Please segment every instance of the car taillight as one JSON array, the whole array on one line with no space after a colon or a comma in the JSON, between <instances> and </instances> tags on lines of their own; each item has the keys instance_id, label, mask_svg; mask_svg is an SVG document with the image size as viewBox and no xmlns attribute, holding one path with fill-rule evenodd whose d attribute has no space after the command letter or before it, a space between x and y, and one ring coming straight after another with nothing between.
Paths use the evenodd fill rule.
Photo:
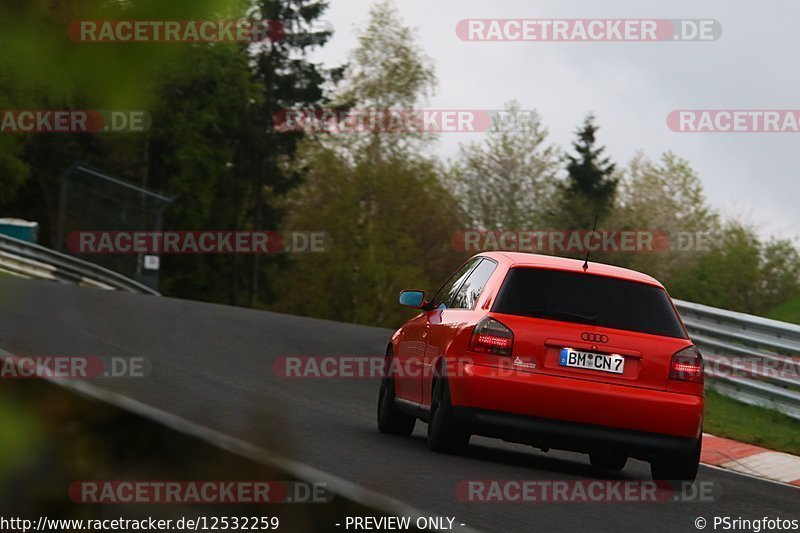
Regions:
<instances>
[{"instance_id":1,"label":"car taillight","mask_svg":"<svg viewBox=\"0 0 800 533\"><path fill-rule=\"evenodd\" d=\"M513 344L513 332L507 327L498 321L492 318L486 317L478 322L474 329L470 340L468 349L474 352L510 356L512 352Z\"/></svg>"},{"instance_id":2,"label":"car taillight","mask_svg":"<svg viewBox=\"0 0 800 533\"><path fill-rule=\"evenodd\" d=\"M694 346L690 346L675 353L672 357L670 369L669 379L697 383L703 383L704 379L703 360L699 350Z\"/></svg>"}]
</instances>

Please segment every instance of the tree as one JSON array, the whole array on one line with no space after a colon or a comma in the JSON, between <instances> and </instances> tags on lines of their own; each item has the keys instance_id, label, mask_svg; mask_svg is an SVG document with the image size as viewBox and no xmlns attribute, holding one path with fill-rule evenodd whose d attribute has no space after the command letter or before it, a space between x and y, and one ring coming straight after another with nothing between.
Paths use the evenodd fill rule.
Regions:
<instances>
[{"instance_id":1,"label":"tree","mask_svg":"<svg viewBox=\"0 0 800 533\"><path fill-rule=\"evenodd\" d=\"M290 268L279 276L285 289L275 309L282 311L343 321L386 326L395 325L407 317L408 312L396 304L397 293L403 288L416 287L434 289L458 261L458 254L451 246L451 239L460 224L452 199L439 182L435 166L429 162L387 157L376 164L363 158L353 166L332 150L320 150L311 156L309 172L303 185L291 194L284 226L290 228L326 231L331 247L324 253L298 254L292 257Z\"/></svg>"},{"instance_id":2,"label":"tree","mask_svg":"<svg viewBox=\"0 0 800 533\"><path fill-rule=\"evenodd\" d=\"M644 227L649 225L666 230L682 230L691 231L710 230L715 226L718 216L707 202L701 181L688 161L679 157L670 151L661 156L660 161L655 162L640 153L630 162L629 166L620 173L616 204L614 211L622 214L621 218L632 224Z\"/></svg>"},{"instance_id":3,"label":"tree","mask_svg":"<svg viewBox=\"0 0 800 533\"><path fill-rule=\"evenodd\" d=\"M572 144L577 156L568 155L567 178L560 191L560 208L555 220L564 224L566 229L590 230L596 217L603 221L612 209L618 181L614 176L615 166L608 158L603 157L604 147L596 147L596 135L599 128L595 124L595 118L590 113L585 120L584 124L576 133L578 139Z\"/></svg>"},{"instance_id":4,"label":"tree","mask_svg":"<svg viewBox=\"0 0 800 533\"><path fill-rule=\"evenodd\" d=\"M789 239L781 239L773 238L762 245L761 256L761 267L762 279L761 296L759 304L759 312L763 314L770 312L777 307L800 298L800 254L796 246Z\"/></svg>"},{"instance_id":5,"label":"tree","mask_svg":"<svg viewBox=\"0 0 800 533\"><path fill-rule=\"evenodd\" d=\"M150 110L155 101L152 86L162 73L180 61L190 46L138 45L123 45L71 42L68 29L74 20L154 20L219 18L218 14L242 7L242 0L196 0L189 5L157 0L130 0L123 2L92 0L51 2L46 0L9 0L0 3L0 46L4 51L0 58L0 109L111 109ZM0 138L0 206L5 213L37 219L41 224L43 241L48 244L52 233L53 210L61 173L77 159L93 159L104 153L102 135L69 135L2 134Z\"/></svg>"},{"instance_id":6,"label":"tree","mask_svg":"<svg viewBox=\"0 0 800 533\"><path fill-rule=\"evenodd\" d=\"M681 269L688 268L705 250L709 236L719 230L719 218L716 212L708 205L700 179L687 161L668 151L656 162L639 153L619 174L620 179L614 209L605 219L605 226L613 229L652 232L654 236L654 251L644 250L607 254L606 259L615 264L647 272L665 282L669 282L673 275Z\"/></svg>"},{"instance_id":7,"label":"tree","mask_svg":"<svg viewBox=\"0 0 800 533\"><path fill-rule=\"evenodd\" d=\"M328 70L311 61L308 56L310 50L327 42L332 33L313 31L314 22L324 14L328 3L312 0L258 0L247 13L252 20L279 20L286 30L284 38L249 45L198 47L192 57L167 76L160 90L159 123L170 125L151 135L149 163L150 182L164 191L179 196L179 200L168 212L168 226L175 229L204 228L239 230L276 230L281 220L281 198L301 182L302 174L283 162L293 157L303 133L282 133L275 130L275 114L284 109L316 106L325 101L323 86L337 77L337 69ZM272 300L273 294L267 279L273 259L234 255L218 257L187 256L166 258L164 288L168 294L195 297L199 294L216 301L254 306Z\"/></svg>"},{"instance_id":8,"label":"tree","mask_svg":"<svg viewBox=\"0 0 800 533\"><path fill-rule=\"evenodd\" d=\"M619 230L653 231L667 237L661 248L651 251L623 252L606 255L608 262L643 271L654 276L664 283L675 297L722 308L764 315L779 305L800 295L800 256L792 243L786 240L760 238L754 228L739 221L720 222L718 213L708 205L700 179L687 161L668 151L656 163L639 153L621 173L615 207L608 219L609 226Z\"/></svg>"},{"instance_id":9,"label":"tree","mask_svg":"<svg viewBox=\"0 0 800 533\"><path fill-rule=\"evenodd\" d=\"M2 72L14 72L14 77L0 78L6 109L132 109L148 111L153 118L152 129L146 134L101 134L0 136L0 205L8 213L40 221L44 244L50 244L61 174L78 159L117 176L179 198L166 213L165 229L276 229L281 216L276 199L298 184L302 175L293 171L286 174L283 160L292 157L302 134L275 133L273 118L278 109L319 104L324 101L323 86L336 77L336 69L328 71L309 59L307 51L328 41L331 31L312 31L328 4L315 0L199 0L186 4L153 0L58 2L13 0L0 6L0 42L10 52L0 57ZM67 30L71 20L146 20L233 19L278 20L286 30L282 38L257 43L135 44L70 43ZM268 266L253 256L166 256L162 263L162 291L170 295L238 303L271 297L263 279Z\"/></svg>"},{"instance_id":10,"label":"tree","mask_svg":"<svg viewBox=\"0 0 800 533\"><path fill-rule=\"evenodd\" d=\"M341 84L332 99L332 105L339 109L347 109L357 112L396 110L413 110L434 93L436 76L432 61L416 42L416 32L402 23L396 8L391 0L381 0L370 7L368 23L357 32L358 46L352 53ZM340 150L341 155L350 156L357 154L374 159L402 154L423 152L429 143L434 140L432 135L425 132L409 131L399 132L387 131L377 128L362 134L332 136L327 139L321 139L328 147Z\"/></svg>"},{"instance_id":11,"label":"tree","mask_svg":"<svg viewBox=\"0 0 800 533\"><path fill-rule=\"evenodd\" d=\"M0 192L0 209L8 210L14 207L14 197L29 177L30 167L22 156L24 148L23 139L18 135L0 134ZM24 109L29 105L29 99L25 95L29 92L20 87L19 82L10 75L10 70L4 74L0 74L0 109L13 109L15 105Z\"/></svg>"},{"instance_id":12,"label":"tree","mask_svg":"<svg viewBox=\"0 0 800 533\"><path fill-rule=\"evenodd\" d=\"M157 87L158 103L153 109L154 126L146 140L146 157L136 169L149 187L177 198L166 212L165 230L242 229L243 212L248 208L242 191L253 187L254 176L238 165L237 155L241 145L256 135L256 125L250 118L251 108L260 102L260 87L253 78L248 56L232 46L211 47L201 46L192 50L187 60L165 75ZM235 284L244 282L233 277L231 271L236 260L234 256L177 255L164 257L162 261L161 291L169 295L235 303Z\"/></svg>"},{"instance_id":13,"label":"tree","mask_svg":"<svg viewBox=\"0 0 800 533\"><path fill-rule=\"evenodd\" d=\"M373 131L364 134L322 134L305 138L295 165L306 172L305 182L289 195L283 227L292 229L325 230L333 246L324 254L302 254L292 257L290 267L280 278L287 288L275 308L279 310L339 320L388 326L395 325L409 314L396 304L398 290L408 287L435 288L459 259L451 241L460 224L454 200L440 184L437 164L422 154L418 138L413 132ZM333 101L347 101L352 109L403 107L414 106L432 87L433 73L411 38L413 32L402 25L393 6L386 1L373 6L365 31L360 32L359 47L351 54L350 77Z\"/></svg>"},{"instance_id":14,"label":"tree","mask_svg":"<svg viewBox=\"0 0 800 533\"><path fill-rule=\"evenodd\" d=\"M561 161L559 148L546 143L548 132L541 122L541 117L535 112L522 111L517 101L506 104L504 113L511 117L521 118L524 114L527 118L525 127L504 128L501 121L495 121L483 142L470 144L461 147L458 158L452 166L448 181L464 212L465 217L475 229L542 229L552 210L557 183L558 167Z\"/></svg>"},{"instance_id":15,"label":"tree","mask_svg":"<svg viewBox=\"0 0 800 533\"><path fill-rule=\"evenodd\" d=\"M295 166L284 164L292 159L303 136L301 132L284 133L276 130L275 118L277 113L287 109L317 107L328 101L323 90L329 84L334 84L341 79L341 68L326 69L309 59L309 51L325 44L332 36L331 30L317 31L313 28L328 7L327 0L255 0L249 16L259 20L280 22L286 30L285 38L267 41L249 49L253 56L254 76L261 90L256 104L249 107L250 123L249 134L239 143L234 166L247 177L242 186L222 192L233 202L243 202L243 208L236 214L237 228L259 230L277 228L283 215L280 208L282 198L302 181L302 172ZM234 256L232 261L232 303L241 303L241 288L247 287L249 306L256 306L259 301L268 302L275 296L267 281L267 273L273 268L272 261L263 261L259 255L253 255L248 265L244 265L240 257Z\"/></svg>"},{"instance_id":16,"label":"tree","mask_svg":"<svg viewBox=\"0 0 800 533\"><path fill-rule=\"evenodd\" d=\"M776 239L762 242L752 227L736 222L730 222L715 236L711 250L701 255L695 263L678 274L673 284L672 292L677 297L727 309L755 314L766 314L779 305L800 296L800 255L790 241Z\"/></svg>"}]
</instances>

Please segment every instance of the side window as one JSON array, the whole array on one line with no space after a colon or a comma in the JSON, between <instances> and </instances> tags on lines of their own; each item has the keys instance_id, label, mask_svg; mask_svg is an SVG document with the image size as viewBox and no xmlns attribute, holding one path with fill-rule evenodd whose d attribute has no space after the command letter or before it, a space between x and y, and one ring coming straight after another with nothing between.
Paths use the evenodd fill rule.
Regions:
<instances>
[{"instance_id":1,"label":"side window","mask_svg":"<svg viewBox=\"0 0 800 533\"><path fill-rule=\"evenodd\" d=\"M473 309L477 302L484 287L495 270L498 265L493 261L485 258L471 273L455 295L449 307L461 309Z\"/></svg>"},{"instance_id":2,"label":"side window","mask_svg":"<svg viewBox=\"0 0 800 533\"><path fill-rule=\"evenodd\" d=\"M450 303L453 297L472 270L480 260L480 257L467 262L458 270L453 274L437 293L432 301L434 308L439 308L443 303L445 307L450 307Z\"/></svg>"}]
</instances>

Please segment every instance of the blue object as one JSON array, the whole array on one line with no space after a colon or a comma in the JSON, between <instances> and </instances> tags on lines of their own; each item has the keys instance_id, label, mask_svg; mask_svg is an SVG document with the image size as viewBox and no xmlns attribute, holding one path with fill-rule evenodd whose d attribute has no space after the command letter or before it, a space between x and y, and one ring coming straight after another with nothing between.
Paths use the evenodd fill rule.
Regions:
<instances>
[{"instance_id":1,"label":"blue object","mask_svg":"<svg viewBox=\"0 0 800 533\"><path fill-rule=\"evenodd\" d=\"M2 218L0 221L0 234L6 235L10 237L32 243L37 243L38 239L38 223L19 219L7 218Z\"/></svg>"},{"instance_id":2,"label":"blue object","mask_svg":"<svg viewBox=\"0 0 800 533\"><path fill-rule=\"evenodd\" d=\"M420 308L424 304L424 300L425 294L423 291L411 290L405 290L400 293L399 300L400 305L416 308Z\"/></svg>"}]
</instances>

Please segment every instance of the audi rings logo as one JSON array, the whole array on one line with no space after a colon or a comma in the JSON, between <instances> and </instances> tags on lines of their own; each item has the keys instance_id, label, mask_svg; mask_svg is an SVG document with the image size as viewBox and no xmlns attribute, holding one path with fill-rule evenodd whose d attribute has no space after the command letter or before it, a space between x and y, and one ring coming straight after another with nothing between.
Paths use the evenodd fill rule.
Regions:
<instances>
[{"instance_id":1,"label":"audi rings logo","mask_svg":"<svg viewBox=\"0 0 800 533\"><path fill-rule=\"evenodd\" d=\"M607 335L587 332L583 332L581 335L581 339L588 342L606 343L609 341L609 337Z\"/></svg>"}]
</instances>

